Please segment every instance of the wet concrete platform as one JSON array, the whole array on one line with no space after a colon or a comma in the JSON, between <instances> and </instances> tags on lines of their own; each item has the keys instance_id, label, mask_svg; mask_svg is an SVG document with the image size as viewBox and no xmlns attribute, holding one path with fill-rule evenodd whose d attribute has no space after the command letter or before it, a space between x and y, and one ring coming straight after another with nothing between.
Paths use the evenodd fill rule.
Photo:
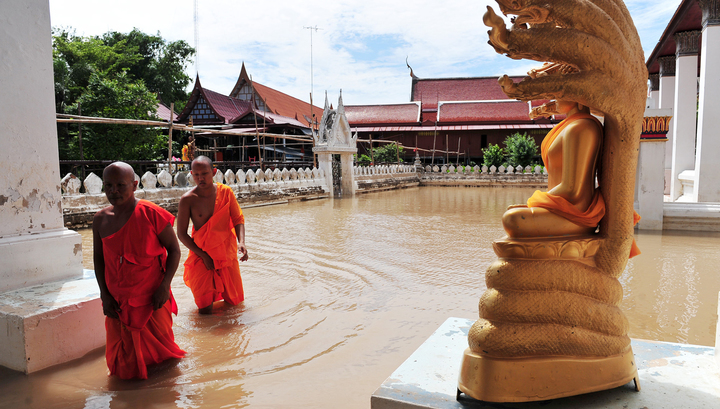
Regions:
<instances>
[{"instance_id":1,"label":"wet concrete platform","mask_svg":"<svg viewBox=\"0 0 720 409\"><path fill-rule=\"evenodd\" d=\"M456 399L457 384L463 352L467 346L468 330L474 321L462 318L448 318L371 396L371 408L379 409L440 408L444 409L477 408L541 408L545 409L566 408L651 408L655 409L700 408L720 408L720 366L715 358L715 349L711 347L632 339L632 345L638 367L642 391L636 392L632 382L614 389L572 397L529 403L484 403L461 395L460 401Z\"/></svg>"}]
</instances>

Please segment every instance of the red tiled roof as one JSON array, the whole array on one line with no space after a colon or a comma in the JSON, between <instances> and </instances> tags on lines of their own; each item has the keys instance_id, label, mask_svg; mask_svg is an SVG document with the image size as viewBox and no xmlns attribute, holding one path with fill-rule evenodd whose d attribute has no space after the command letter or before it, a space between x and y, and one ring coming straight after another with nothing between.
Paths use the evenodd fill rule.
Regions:
<instances>
[{"instance_id":1,"label":"red tiled roof","mask_svg":"<svg viewBox=\"0 0 720 409\"><path fill-rule=\"evenodd\" d=\"M462 125L424 126L382 126L352 127L352 132L405 132L414 131L418 132L425 131L456 131L479 130L515 129L550 129L555 125L543 123L544 124L497 124L475 125Z\"/></svg>"},{"instance_id":2,"label":"red tiled roof","mask_svg":"<svg viewBox=\"0 0 720 409\"><path fill-rule=\"evenodd\" d=\"M252 86L256 94L261 98L268 110L275 114L290 118L294 118L302 123L304 127L309 125L305 117L311 117L312 113L316 115L316 122L322 117L323 109L313 105L311 114L310 103L301 100L264 85L251 80L243 62L240 74L233 89L230 93L231 96L236 95L241 90L244 85L252 83Z\"/></svg>"},{"instance_id":3,"label":"red tiled roof","mask_svg":"<svg viewBox=\"0 0 720 409\"><path fill-rule=\"evenodd\" d=\"M251 103L247 101L244 101L226 96L211 90L203 88L202 92L205 98L215 112L224 119L224 123L229 124L238 118L248 114L251 110Z\"/></svg>"},{"instance_id":4,"label":"red tiled roof","mask_svg":"<svg viewBox=\"0 0 720 409\"><path fill-rule=\"evenodd\" d=\"M303 116L310 116L310 104L301 100L256 82L253 82L253 86L258 95L262 98L269 110L276 114L291 118L297 118L305 127L309 125ZM316 116L316 120L319 121L323 113L323 109L313 105L313 112Z\"/></svg>"},{"instance_id":5,"label":"red tiled roof","mask_svg":"<svg viewBox=\"0 0 720 409\"><path fill-rule=\"evenodd\" d=\"M649 74L655 74L659 73L659 64L657 58L665 56L674 56L676 53L676 43L673 35L678 32L700 30L702 29L702 11L697 1L693 0L683 0L680 4L677 9L647 60L646 64ZM700 55L702 51L699 46L698 64L700 64Z\"/></svg>"},{"instance_id":6,"label":"red tiled roof","mask_svg":"<svg viewBox=\"0 0 720 409\"><path fill-rule=\"evenodd\" d=\"M418 124L420 107L417 103L412 102L411 103L379 105L345 105L345 112L348 122L351 126L356 125L387 124Z\"/></svg>"},{"instance_id":7,"label":"red tiled roof","mask_svg":"<svg viewBox=\"0 0 720 409\"><path fill-rule=\"evenodd\" d=\"M164 121L170 121L170 108L160 102L158 102L155 113L157 117ZM176 121L178 116L177 117L177 113L175 113L172 120Z\"/></svg>"},{"instance_id":8,"label":"red tiled roof","mask_svg":"<svg viewBox=\"0 0 720 409\"><path fill-rule=\"evenodd\" d=\"M502 100L511 99L506 96L497 81L497 77L477 77L473 78L450 78L428 79L419 79L413 80L411 95L411 101L421 101L424 109L428 108L431 109L436 108L438 101L469 101L492 100ZM511 77L516 82L524 77L519 76Z\"/></svg>"},{"instance_id":9,"label":"red tiled roof","mask_svg":"<svg viewBox=\"0 0 720 409\"><path fill-rule=\"evenodd\" d=\"M450 102L448 103L440 101L438 110L439 116L438 122L443 124L450 123L476 123L480 122L487 123L516 123L520 122L527 123L531 121L528 115L529 111L529 106L527 102L516 101L500 102L474 102L462 103Z\"/></svg>"},{"instance_id":10,"label":"red tiled roof","mask_svg":"<svg viewBox=\"0 0 720 409\"><path fill-rule=\"evenodd\" d=\"M196 79L194 87L189 99L182 111L178 116L177 122L186 122L201 98L207 102L209 110L220 119L206 119L194 118L194 123L218 123L229 124L251 111L251 106L250 102L244 101L226 96L211 90L203 88L198 75ZM205 112L202 114L209 114L209 112Z\"/></svg>"}]
</instances>

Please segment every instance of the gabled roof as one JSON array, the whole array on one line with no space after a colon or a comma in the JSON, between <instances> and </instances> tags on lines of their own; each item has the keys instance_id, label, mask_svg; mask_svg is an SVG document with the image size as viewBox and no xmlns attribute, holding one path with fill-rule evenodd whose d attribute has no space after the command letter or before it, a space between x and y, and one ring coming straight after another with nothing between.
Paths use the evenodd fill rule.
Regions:
<instances>
[{"instance_id":1,"label":"gabled roof","mask_svg":"<svg viewBox=\"0 0 720 409\"><path fill-rule=\"evenodd\" d=\"M472 77L468 78L437 78L431 79L413 78L412 84L411 97L411 101L422 101L423 110L429 109L432 110L437 108L438 101L469 101L492 100L509 100L498 83L498 77ZM522 79L522 76L510 77L516 81Z\"/></svg>"},{"instance_id":2,"label":"gabled roof","mask_svg":"<svg viewBox=\"0 0 720 409\"><path fill-rule=\"evenodd\" d=\"M160 119L164 121L170 121L170 112L171 112L169 107L160 102L157 103L156 111L154 114ZM174 113L173 118L174 122L177 122L177 117L178 117L177 113Z\"/></svg>"},{"instance_id":3,"label":"gabled roof","mask_svg":"<svg viewBox=\"0 0 720 409\"><path fill-rule=\"evenodd\" d=\"M270 112L290 118L294 118L301 122L307 127L308 122L304 117L310 117L311 113L310 103L306 102L251 80L247 72L243 61L240 74L237 81L230 94L231 97L237 97L240 91L245 84L251 84L257 95L264 103ZM322 115L323 109L313 105L312 113L316 114L316 121L318 121Z\"/></svg>"},{"instance_id":4,"label":"gabled roof","mask_svg":"<svg viewBox=\"0 0 720 409\"><path fill-rule=\"evenodd\" d=\"M439 124L456 123L456 124L467 123L526 123L530 122L529 113L529 104L526 102L510 100L499 102L439 102L437 116Z\"/></svg>"},{"instance_id":5,"label":"gabled roof","mask_svg":"<svg viewBox=\"0 0 720 409\"><path fill-rule=\"evenodd\" d=\"M345 113L348 121L352 126L384 124L407 125L418 124L420 121L420 102L409 102L411 103L374 105L345 105Z\"/></svg>"},{"instance_id":6,"label":"gabled roof","mask_svg":"<svg viewBox=\"0 0 720 409\"><path fill-rule=\"evenodd\" d=\"M678 7L675 13L666 27L658 42L647 60L646 64L649 74L658 74L660 68L657 59L664 56L674 56L676 53L676 44L674 36L678 32L702 30L702 12L697 0L683 0ZM701 59L698 58L698 65ZM700 55L700 46L698 49Z\"/></svg>"},{"instance_id":7,"label":"gabled roof","mask_svg":"<svg viewBox=\"0 0 720 409\"><path fill-rule=\"evenodd\" d=\"M193 90L187 104L179 115L177 121L180 122L186 122L192 113L194 123L201 124L230 124L252 111L251 103L227 96L202 87L200 81L199 76L197 76Z\"/></svg>"}]
</instances>

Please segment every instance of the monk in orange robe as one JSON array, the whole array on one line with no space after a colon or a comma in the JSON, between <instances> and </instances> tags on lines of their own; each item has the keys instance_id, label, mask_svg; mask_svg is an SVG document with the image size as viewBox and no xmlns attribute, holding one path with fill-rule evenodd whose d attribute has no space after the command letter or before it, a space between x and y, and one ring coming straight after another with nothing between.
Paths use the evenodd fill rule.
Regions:
<instances>
[{"instance_id":1,"label":"monk in orange robe","mask_svg":"<svg viewBox=\"0 0 720 409\"><path fill-rule=\"evenodd\" d=\"M595 187L596 166L602 142L603 128L599 121L591 115L588 108L573 102L557 100L541 108L550 111L542 113L564 114L568 117L553 128L544 139L541 146L541 156L548 172L548 192L536 191L528 200L526 205L512 205L503 216L503 226L511 238L565 236L593 234L605 213L605 204L600 189ZM633 241L630 257L641 253ZM639 215L635 214L635 224L639 219Z\"/></svg>"},{"instance_id":2,"label":"monk in orange robe","mask_svg":"<svg viewBox=\"0 0 720 409\"><path fill-rule=\"evenodd\" d=\"M244 295L238 260L238 251L241 255L240 260L245 261L249 258L245 243L244 217L232 189L222 184L214 184L213 176L217 170L213 168L210 159L204 156L200 156L192 162L191 169L192 176L196 183L195 187L181 197L178 214L177 237L191 251L185 263L184 281L191 290L200 313L205 314L212 312L213 302L223 300L232 305L236 305L244 300ZM189 219L193 221L192 236L188 236Z\"/></svg>"},{"instance_id":3,"label":"monk in orange robe","mask_svg":"<svg viewBox=\"0 0 720 409\"><path fill-rule=\"evenodd\" d=\"M105 193L111 205L98 212L94 217L93 228L94 264L106 321L106 360L111 375L116 375L123 379L138 378L147 379L147 366L172 358L181 358L185 353L174 341L171 312L177 314L177 307L169 286L179 264L180 249L172 228L174 218L169 212L150 202L137 199L133 196L138 182L134 180L134 170L126 163L116 162L107 167L103 174Z\"/></svg>"}]
</instances>

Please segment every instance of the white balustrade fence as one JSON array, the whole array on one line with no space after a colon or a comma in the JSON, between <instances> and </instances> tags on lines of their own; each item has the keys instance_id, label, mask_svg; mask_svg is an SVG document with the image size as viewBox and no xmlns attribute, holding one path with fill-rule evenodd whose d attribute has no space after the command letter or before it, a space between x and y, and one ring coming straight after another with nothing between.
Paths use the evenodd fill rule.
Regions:
<instances>
[{"instance_id":1,"label":"white balustrade fence","mask_svg":"<svg viewBox=\"0 0 720 409\"><path fill-rule=\"evenodd\" d=\"M325 173L322 169L314 168L269 169L264 171L260 170L255 171L251 169L245 171L241 168L235 172L228 170L223 173L219 171L213 176L214 181L231 186L247 187L253 190L322 187L326 187ZM139 181L139 188L146 190L166 189L171 188L185 188L195 186L194 180L189 172L177 172L174 177L164 169L157 174L148 171L141 177L135 176L135 180ZM79 191L84 187L85 194L94 195L102 194L103 180L92 172L82 181L75 175L69 173L60 181L63 195L71 196L84 194Z\"/></svg>"}]
</instances>

